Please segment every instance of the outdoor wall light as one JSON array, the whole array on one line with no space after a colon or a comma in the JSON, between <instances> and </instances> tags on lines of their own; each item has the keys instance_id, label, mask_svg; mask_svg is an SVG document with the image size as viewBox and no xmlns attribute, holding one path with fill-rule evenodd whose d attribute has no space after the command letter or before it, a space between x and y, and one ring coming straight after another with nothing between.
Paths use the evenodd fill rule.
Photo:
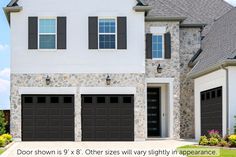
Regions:
<instances>
[{"instance_id":1,"label":"outdoor wall light","mask_svg":"<svg viewBox=\"0 0 236 157\"><path fill-rule=\"evenodd\" d=\"M109 85L111 84L111 79L109 75L108 75L106 79L106 84Z\"/></svg>"},{"instance_id":2,"label":"outdoor wall light","mask_svg":"<svg viewBox=\"0 0 236 157\"><path fill-rule=\"evenodd\" d=\"M46 85L50 85L51 81L51 79L48 75L46 78Z\"/></svg>"},{"instance_id":3,"label":"outdoor wall light","mask_svg":"<svg viewBox=\"0 0 236 157\"><path fill-rule=\"evenodd\" d=\"M162 68L160 64L159 64L157 68L157 72L160 73L162 73L163 68Z\"/></svg>"}]
</instances>

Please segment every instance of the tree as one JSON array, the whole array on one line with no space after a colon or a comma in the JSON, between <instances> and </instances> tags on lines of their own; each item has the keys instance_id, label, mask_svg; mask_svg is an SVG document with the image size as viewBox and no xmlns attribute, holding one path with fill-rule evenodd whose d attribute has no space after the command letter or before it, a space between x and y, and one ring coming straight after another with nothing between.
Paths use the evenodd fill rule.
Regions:
<instances>
[{"instance_id":1,"label":"tree","mask_svg":"<svg viewBox=\"0 0 236 157\"><path fill-rule=\"evenodd\" d=\"M7 124L6 120L5 119L4 112L2 111L0 111L0 135L7 133L6 132L6 128L5 128Z\"/></svg>"},{"instance_id":2,"label":"tree","mask_svg":"<svg viewBox=\"0 0 236 157\"><path fill-rule=\"evenodd\" d=\"M234 134L236 134L236 121L235 123L234 130ZM235 122L236 120L236 115L235 117Z\"/></svg>"}]
</instances>

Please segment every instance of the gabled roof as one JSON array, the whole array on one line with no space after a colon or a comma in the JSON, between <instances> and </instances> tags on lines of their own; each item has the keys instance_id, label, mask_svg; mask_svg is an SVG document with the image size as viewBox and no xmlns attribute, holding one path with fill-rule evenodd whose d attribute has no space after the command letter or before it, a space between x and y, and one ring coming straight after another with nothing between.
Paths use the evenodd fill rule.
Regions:
<instances>
[{"instance_id":1,"label":"gabled roof","mask_svg":"<svg viewBox=\"0 0 236 157\"><path fill-rule=\"evenodd\" d=\"M22 7L18 6L17 2L19 1L17 0L11 0L9 4L5 7L3 9L9 24L10 24L10 13L13 12L18 12L22 10Z\"/></svg>"},{"instance_id":2,"label":"gabled roof","mask_svg":"<svg viewBox=\"0 0 236 157\"><path fill-rule=\"evenodd\" d=\"M236 66L236 12L236 8L234 8L220 18L213 24L211 29L208 34L204 39L202 42L202 52L198 58L198 62L194 67L190 73L190 75L194 78L198 77L202 75L213 71L219 69L222 64L226 66L226 63L230 63L230 65L235 64Z\"/></svg>"},{"instance_id":3,"label":"gabled roof","mask_svg":"<svg viewBox=\"0 0 236 157\"><path fill-rule=\"evenodd\" d=\"M8 3L7 7L19 6L17 4L18 0L11 0L9 4Z\"/></svg>"}]
</instances>

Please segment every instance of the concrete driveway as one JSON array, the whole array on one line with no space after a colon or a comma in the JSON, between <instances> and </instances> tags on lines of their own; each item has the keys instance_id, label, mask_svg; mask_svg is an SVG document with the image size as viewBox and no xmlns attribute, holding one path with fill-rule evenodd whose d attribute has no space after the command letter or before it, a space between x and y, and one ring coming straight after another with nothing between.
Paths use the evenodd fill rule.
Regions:
<instances>
[{"instance_id":1,"label":"concrete driveway","mask_svg":"<svg viewBox=\"0 0 236 157\"><path fill-rule=\"evenodd\" d=\"M112 156L119 157L161 157L166 157L164 156L173 157L179 157L175 153L176 148L180 147L180 146L196 144L196 142L192 140L158 140L156 141L130 142L16 142L1 156L6 157L99 157L114 157Z\"/></svg>"}]
</instances>

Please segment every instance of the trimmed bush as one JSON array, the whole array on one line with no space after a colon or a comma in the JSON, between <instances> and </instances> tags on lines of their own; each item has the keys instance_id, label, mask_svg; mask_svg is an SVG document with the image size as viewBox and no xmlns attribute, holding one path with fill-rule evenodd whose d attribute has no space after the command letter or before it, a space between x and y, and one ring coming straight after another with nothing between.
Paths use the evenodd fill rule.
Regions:
<instances>
[{"instance_id":1,"label":"trimmed bush","mask_svg":"<svg viewBox=\"0 0 236 157\"><path fill-rule=\"evenodd\" d=\"M211 146L215 146L219 144L219 140L217 138L213 137L212 136L209 140L210 147Z\"/></svg>"},{"instance_id":2,"label":"trimmed bush","mask_svg":"<svg viewBox=\"0 0 236 157\"><path fill-rule=\"evenodd\" d=\"M231 135L230 137L229 135L229 140L230 144L232 147L236 147L236 135Z\"/></svg>"},{"instance_id":3,"label":"trimmed bush","mask_svg":"<svg viewBox=\"0 0 236 157\"><path fill-rule=\"evenodd\" d=\"M12 142L12 135L8 134L4 134L1 136L7 140L7 142Z\"/></svg>"},{"instance_id":4,"label":"trimmed bush","mask_svg":"<svg viewBox=\"0 0 236 157\"><path fill-rule=\"evenodd\" d=\"M3 138L5 137L0 136L0 147L4 147L6 145L7 141L7 139Z\"/></svg>"},{"instance_id":5,"label":"trimmed bush","mask_svg":"<svg viewBox=\"0 0 236 157\"><path fill-rule=\"evenodd\" d=\"M199 145L208 145L209 143L209 142L206 136L201 136L199 143Z\"/></svg>"},{"instance_id":6,"label":"trimmed bush","mask_svg":"<svg viewBox=\"0 0 236 157\"><path fill-rule=\"evenodd\" d=\"M222 147L227 147L228 146L228 142L222 139L219 143L218 145Z\"/></svg>"}]
</instances>

